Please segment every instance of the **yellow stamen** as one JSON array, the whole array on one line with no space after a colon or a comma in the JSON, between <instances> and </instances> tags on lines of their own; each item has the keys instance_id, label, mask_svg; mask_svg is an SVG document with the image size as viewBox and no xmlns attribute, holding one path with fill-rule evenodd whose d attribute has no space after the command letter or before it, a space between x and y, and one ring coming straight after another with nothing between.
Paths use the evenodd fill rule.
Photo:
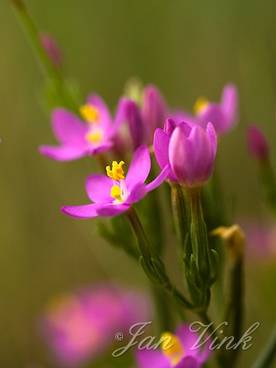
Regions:
<instances>
[{"instance_id":1,"label":"yellow stamen","mask_svg":"<svg viewBox=\"0 0 276 368\"><path fill-rule=\"evenodd\" d=\"M82 117L86 122L91 123L99 123L100 119L100 115L99 111L95 106L88 104L81 106L80 111L80 113Z\"/></svg>"},{"instance_id":2,"label":"yellow stamen","mask_svg":"<svg viewBox=\"0 0 276 368\"><path fill-rule=\"evenodd\" d=\"M124 171L122 167L125 164L124 161L120 161L119 164L117 161L113 161L112 164L112 168L108 165L106 168L106 170L107 176L116 181L124 179L125 177Z\"/></svg>"},{"instance_id":3,"label":"yellow stamen","mask_svg":"<svg viewBox=\"0 0 276 368\"><path fill-rule=\"evenodd\" d=\"M202 112L203 112L204 109L208 106L209 102L206 98L202 97L201 97L197 99L194 105L194 110L196 114L198 114Z\"/></svg>"},{"instance_id":4,"label":"yellow stamen","mask_svg":"<svg viewBox=\"0 0 276 368\"><path fill-rule=\"evenodd\" d=\"M121 188L117 185L113 185L110 192L111 197L115 199L120 202L124 201L123 200L122 196L122 192Z\"/></svg>"},{"instance_id":5,"label":"yellow stamen","mask_svg":"<svg viewBox=\"0 0 276 368\"><path fill-rule=\"evenodd\" d=\"M101 142L103 138L103 134L101 130L95 130L93 131L89 131L86 135L85 137L88 142L91 143L99 143Z\"/></svg>"},{"instance_id":6,"label":"yellow stamen","mask_svg":"<svg viewBox=\"0 0 276 368\"><path fill-rule=\"evenodd\" d=\"M168 332L162 334L161 338L162 344L161 342L161 347L164 355L169 358L170 361L173 366L177 365L185 355L185 352L180 340L178 337Z\"/></svg>"}]
</instances>

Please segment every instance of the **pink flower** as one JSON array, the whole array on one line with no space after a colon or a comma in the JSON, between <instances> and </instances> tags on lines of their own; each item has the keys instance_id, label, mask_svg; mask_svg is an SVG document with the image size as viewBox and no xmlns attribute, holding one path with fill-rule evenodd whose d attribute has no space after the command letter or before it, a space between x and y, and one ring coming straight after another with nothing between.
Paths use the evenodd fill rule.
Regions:
<instances>
[{"instance_id":1,"label":"pink flower","mask_svg":"<svg viewBox=\"0 0 276 368\"><path fill-rule=\"evenodd\" d=\"M166 178L168 174L168 167L164 168L155 180L148 184L144 184L150 172L151 164L149 151L146 146L141 146L135 152L126 177L123 168L124 162L113 161L112 166L107 166L107 175L92 175L87 179L86 186L86 190L89 197L93 203L79 206L66 206L61 209L67 215L77 218L91 218L99 216L110 217L119 215L126 211L135 203L141 200L146 194L159 186Z\"/></svg>"},{"instance_id":2,"label":"pink flower","mask_svg":"<svg viewBox=\"0 0 276 368\"><path fill-rule=\"evenodd\" d=\"M210 122L205 129L195 124L188 124L184 122L177 124L172 119L168 119L165 125L164 130L160 129L156 130L154 138L154 150L156 158L161 168L169 165L170 169L168 176L170 180L179 182L187 186L197 186L202 184L207 181L212 173L216 156L217 144L217 136L212 124Z\"/></svg>"},{"instance_id":3,"label":"pink flower","mask_svg":"<svg viewBox=\"0 0 276 368\"><path fill-rule=\"evenodd\" d=\"M144 88L143 100L141 110L143 125L145 133L146 144L152 144L154 132L156 128L162 128L167 117L168 112L165 100L158 89L153 85L149 85Z\"/></svg>"},{"instance_id":4,"label":"pink flower","mask_svg":"<svg viewBox=\"0 0 276 368\"><path fill-rule=\"evenodd\" d=\"M114 342L114 336L117 331L127 332L131 326L135 323L149 319L149 306L147 301L143 295L116 287L114 285L104 284L90 289L86 289L70 295L65 296L50 307L43 318L42 325L42 332L59 363L66 367L75 367L95 358Z\"/></svg>"},{"instance_id":5,"label":"pink flower","mask_svg":"<svg viewBox=\"0 0 276 368\"><path fill-rule=\"evenodd\" d=\"M179 120L198 124L205 128L210 121L216 130L217 134L224 134L233 128L236 123L238 119L238 93L236 88L233 84L225 85L222 94L220 103L210 102L204 98L198 99L195 105L195 116L185 112L177 112L174 114L174 118L179 121Z\"/></svg>"},{"instance_id":6,"label":"pink flower","mask_svg":"<svg viewBox=\"0 0 276 368\"><path fill-rule=\"evenodd\" d=\"M88 99L86 104L80 108L80 114L82 119L74 114L62 108L54 109L52 116L52 126L54 134L59 143L59 146L44 146L40 147L40 152L44 155L56 160L64 161L77 159L89 155L94 155L111 149L114 143L114 139L121 124L125 117L126 99L120 99L117 112L113 121L107 107L103 100L98 95L91 95Z\"/></svg>"},{"instance_id":7,"label":"pink flower","mask_svg":"<svg viewBox=\"0 0 276 368\"><path fill-rule=\"evenodd\" d=\"M194 347L198 339L198 335L194 332L191 332L188 325L182 325L177 329L176 334L166 333L161 336L162 341L161 350L141 350L137 352L137 360L139 368L201 368L207 359L210 353L208 346L202 349Z\"/></svg>"}]
</instances>

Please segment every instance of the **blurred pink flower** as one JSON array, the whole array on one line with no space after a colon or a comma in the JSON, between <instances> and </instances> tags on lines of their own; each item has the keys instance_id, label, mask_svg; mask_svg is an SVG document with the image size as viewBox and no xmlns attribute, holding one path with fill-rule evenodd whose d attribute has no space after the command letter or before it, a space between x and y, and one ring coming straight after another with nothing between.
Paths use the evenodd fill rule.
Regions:
<instances>
[{"instance_id":1,"label":"blurred pink flower","mask_svg":"<svg viewBox=\"0 0 276 368\"><path fill-rule=\"evenodd\" d=\"M148 320L150 317L150 309L147 300L144 295L108 284L105 284L64 296L60 299L55 301L47 310L42 320L42 333L60 365L66 367L74 367L79 366L91 359L95 358L99 355L114 342L114 336L118 331L122 332L127 331L132 324L139 322Z\"/></svg>"},{"instance_id":2,"label":"blurred pink flower","mask_svg":"<svg viewBox=\"0 0 276 368\"><path fill-rule=\"evenodd\" d=\"M276 257L276 226L268 223L259 222L255 220L246 220L241 222L244 224L242 226L245 231L247 240L247 253L249 257L261 259L271 259L272 256Z\"/></svg>"},{"instance_id":3,"label":"blurred pink flower","mask_svg":"<svg viewBox=\"0 0 276 368\"><path fill-rule=\"evenodd\" d=\"M247 135L248 147L249 151L253 157L259 160L267 160L269 156L269 145L267 139L261 129L259 128L255 125L250 125L247 131Z\"/></svg>"},{"instance_id":4,"label":"blurred pink flower","mask_svg":"<svg viewBox=\"0 0 276 368\"><path fill-rule=\"evenodd\" d=\"M236 124L239 118L239 101L238 92L236 86L232 84L227 84L223 89L221 96L220 102L211 102L203 98L199 98L196 102L194 107L195 111L194 115L184 111L177 111L171 116L177 121L184 121L190 123L194 123L199 124L205 128L210 121L212 123L218 135L224 134L229 132Z\"/></svg>"}]
</instances>

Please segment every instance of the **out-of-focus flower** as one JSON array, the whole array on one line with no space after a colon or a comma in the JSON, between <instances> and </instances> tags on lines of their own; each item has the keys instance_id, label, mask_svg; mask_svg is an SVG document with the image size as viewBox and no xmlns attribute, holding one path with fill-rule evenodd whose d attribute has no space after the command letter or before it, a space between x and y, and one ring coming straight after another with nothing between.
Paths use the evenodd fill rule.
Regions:
<instances>
[{"instance_id":1,"label":"out-of-focus flower","mask_svg":"<svg viewBox=\"0 0 276 368\"><path fill-rule=\"evenodd\" d=\"M127 152L132 152L136 149L143 144L145 135L143 126L142 122L142 118L140 109L136 102L130 99L123 99L120 111L120 120L122 123L119 128L114 139L114 150L119 154L124 154Z\"/></svg>"},{"instance_id":2,"label":"out-of-focus flower","mask_svg":"<svg viewBox=\"0 0 276 368\"><path fill-rule=\"evenodd\" d=\"M152 144L154 132L156 128L162 128L167 117L168 113L166 104L164 99L159 90L153 85L147 85L144 89L142 105L141 109L144 128L146 136L146 143L151 145Z\"/></svg>"},{"instance_id":3,"label":"out-of-focus flower","mask_svg":"<svg viewBox=\"0 0 276 368\"><path fill-rule=\"evenodd\" d=\"M78 206L66 206L61 209L66 214L78 218L90 218L99 216L110 217L118 215L126 211L136 202L140 201L146 194L159 186L167 177L169 168L165 167L157 177L150 184L145 184L151 168L151 164L149 151L146 146L142 146L135 151L134 156L126 176L123 169L124 162L113 161L111 166L106 166L107 175L92 175L87 179L86 188L88 196L94 203Z\"/></svg>"},{"instance_id":4,"label":"out-of-focus flower","mask_svg":"<svg viewBox=\"0 0 276 368\"><path fill-rule=\"evenodd\" d=\"M178 119L188 122L196 123L202 125L200 126L206 127L209 122L213 124L217 134L222 134L226 133L233 128L236 123L238 119L238 93L236 87L232 84L230 84L225 86L222 93L221 100L219 103L210 102L204 98L199 98L196 102L194 107L195 115L190 114L185 112L176 112L173 116Z\"/></svg>"},{"instance_id":5,"label":"out-of-focus flower","mask_svg":"<svg viewBox=\"0 0 276 368\"><path fill-rule=\"evenodd\" d=\"M120 99L117 112L113 121L107 106L98 95L91 95L88 99L86 104L80 108L80 114L82 119L70 112L62 108L55 109L52 116L52 126L54 134L59 143L59 146L40 146L40 152L53 159L63 161L76 159L88 155L94 155L108 150L114 145L114 139L121 124L125 117L125 99Z\"/></svg>"},{"instance_id":6,"label":"out-of-focus flower","mask_svg":"<svg viewBox=\"0 0 276 368\"><path fill-rule=\"evenodd\" d=\"M247 240L247 253L248 257L253 258L260 260L267 260L276 259L276 227L272 224L261 222L254 220L241 220L244 229L246 234Z\"/></svg>"},{"instance_id":7,"label":"out-of-focus flower","mask_svg":"<svg viewBox=\"0 0 276 368\"><path fill-rule=\"evenodd\" d=\"M137 87L137 83L129 86L131 89L126 91L128 99L127 98L128 103L125 110L124 121L116 137L116 145L115 150L120 153L130 151L138 147L139 145L144 144L151 146L153 142L154 129L163 127L166 118L170 115L166 104L165 100L155 85L146 85L143 90L141 86Z\"/></svg>"},{"instance_id":8,"label":"out-of-focus flower","mask_svg":"<svg viewBox=\"0 0 276 368\"><path fill-rule=\"evenodd\" d=\"M44 33L41 33L40 36L41 43L44 49L54 66L58 68L61 67L63 61L63 57L60 49L56 41L53 37L48 34Z\"/></svg>"},{"instance_id":9,"label":"out-of-focus flower","mask_svg":"<svg viewBox=\"0 0 276 368\"><path fill-rule=\"evenodd\" d=\"M170 180L175 181L187 186L199 186L208 180L213 170L217 147L217 136L212 124L210 122L205 129L195 124L189 124L184 122L177 124L171 119L167 119L164 130L156 129L154 140L154 149L157 160L161 168L169 164L170 169L168 177Z\"/></svg>"},{"instance_id":10,"label":"out-of-focus flower","mask_svg":"<svg viewBox=\"0 0 276 368\"><path fill-rule=\"evenodd\" d=\"M178 328L175 335L168 333L164 333L161 337L162 341L161 350L141 350L137 352L137 360L139 368L199 368L207 361L210 352L207 346L201 350L200 348L194 348L199 336L194 332L191 332L188 325L183 325Z\"/></svg>"},{"instance_id":11,"label":"out-of-focus flower","mask_svg":"<svg viewBox=\"0 0 276 368\"><path fill-rule=\"evenodd\" d=\"M248 147L249 150L252 156L260 161L267 160L269 156L269 148L267 140L263 133L257 126L253 125L251 125L248 129L247 133Z\"/></svg>"},{"instance_id":12,"label":"out-of-focus flower","mask_svg":"<svg viewBox=\"0 0 276 368\"><path fill-rule=\"evenodd\" d=\"M69 367L74 367L80 365L88 360L95 358L100 354L114 342L114 336L117 331L127 332L132 324L149 319L150 310L147 299L141 294L124 290L113 285L105 284L69 295L63 297L48 308L42 320L42 332L48 344L53 351L56 358L62 366Z\"/></svg>"}]
</instances>

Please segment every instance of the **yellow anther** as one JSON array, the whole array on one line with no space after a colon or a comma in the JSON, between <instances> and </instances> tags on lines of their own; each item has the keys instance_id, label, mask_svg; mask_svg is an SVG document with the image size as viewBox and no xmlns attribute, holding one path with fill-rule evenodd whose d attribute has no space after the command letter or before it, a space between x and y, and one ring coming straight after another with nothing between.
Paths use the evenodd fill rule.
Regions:
<instances>
[{"instance_id":1,"label":"yellow anther","mask_svg":"<svg viewBox=\"0 0 276 368\"><path fill-rule=\"evenodd\" d=\"M96 144L94 143L99 143L101 142L103 138L103 134L101 130L92 130L87 133L85 137L88 142L91 143Z\"/></svg>"},{"instance_id":2,"label":"yellow anther","mask_svg":"<svg viewBox=\"0 0 276 368\"><path fill-rule=\"evenodd\" d=\"M100 114L98 110L95 106L88 104L81 106L80 111L80 113L83 119L87 122L92 124L93 123L99 123L100 119Z\"/></svg>"},{"instance_id":3,"label":"yellow anther","mask_svg":"<svg viewBox=\"0 0 276 368\"><path fill-rule=\"evenodd\" d=\"M106 170L107 176L114 180L118 181L123 179L125 178L124 171L122 167L125 164L124 161L120 161L119 164L117 161L113 161L112 164L112 168L108 165L106 168Z\"/></svg>"},{"instance_id":4,"label":"yellow anther","mask_svg":"<svg viewBox=\"0 0 276 368\"><path fill-rule=\"evenodd\" d=\"M164 355L169 358L170 361L173 366L177 365L181 360L184 357L185 353L184 349L179 338L173 334L172 334L168 332L162 334L161 339L161 347Z\"/></svg>"},{"instance_id":5,"label":"yellow anther","mask_svg":"<svg viewBox=\"0 0 276 368\"><path fill-rule=\"evenodd\" d=\"M115 199L120 202L124 201L123 200L122 196L122 192L121 188L117 185L113 185L110 192L111 197Z\"/></svg>"},{"instance_id":6,"label":"yellow anther","mask_svg":"<svg viewBox=\"0 0 276 368\"><path fill-rule=\"evenodd\" d=\"M206 98L202 97L201 97L197 99L194 105L194 110L196 114L198 114L202 112L203 112L204 108L205 110L209 103L209 102Z\"/></svg>"}]
</instances>

